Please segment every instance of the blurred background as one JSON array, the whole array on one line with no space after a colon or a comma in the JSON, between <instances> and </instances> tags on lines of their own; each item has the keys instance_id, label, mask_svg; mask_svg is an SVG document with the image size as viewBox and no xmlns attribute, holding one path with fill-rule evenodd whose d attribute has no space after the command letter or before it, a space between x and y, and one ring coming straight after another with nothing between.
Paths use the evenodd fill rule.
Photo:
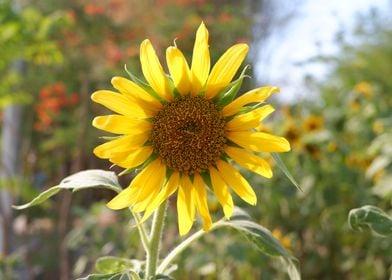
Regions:
<instances>
[{"instance_id":1,"label":"blurred background","mask_svg":"<svg viewBox=\"0 0 392 280\"><path fill-rule=\"evenodd\" d=\"M63 192L40 206L23 211L12 211L9 205L25 203L42 191L59 183L65 176L81 170L94 168L109 169L110 165L92 154L93 147L100 143L101 132L91 127L93 116L108 113L90 101L90 94L98 89L111 89L110 80L114 75L126 76L124 65L140 77L139 43L149 37L162 59L166 48L177 38L176 43L190 59L195 31L202 20L210 31L210 49L213 62L230 46L238 42L247 42L251 48L247 63L251 65L251 76L242 91L262 85L278 85L283 92L269 101L279 110L259 128L286 137L292 145L292 152L282 155L282 159L302 187L303 193L297 190L276 166L273 179L269 180L244 172L258 194L258 205L250 208L237 199L236 204L244 208L262 225L268 228L300 260L303 279L389 279L392 261L392 239L374 236L368 231L357 233L350 230L347 224L347 216L350 209L370 204L390 212L392 208L392 2L385 0L368 1L254 0L218 1L194 0L158 0L154 1L118 0L72 0L66 1L0 0L0 118L1 122L0 215L0 279L74 279L94 271L94 260L105 255L136 258L144 258L130 215L124 211L115 212L107 209L104 204L114 195L109 191ZM207 236L184 253L173 276L178 279L287 279L279 261L261 254L234 232L220 231ZM172 202L162 248L164 252L178 242L175 208ZM211 208L216 220L223 215L216 202L211 201ZM125 187L133 174L120 177Z\"/></svg>"}]
</instances>

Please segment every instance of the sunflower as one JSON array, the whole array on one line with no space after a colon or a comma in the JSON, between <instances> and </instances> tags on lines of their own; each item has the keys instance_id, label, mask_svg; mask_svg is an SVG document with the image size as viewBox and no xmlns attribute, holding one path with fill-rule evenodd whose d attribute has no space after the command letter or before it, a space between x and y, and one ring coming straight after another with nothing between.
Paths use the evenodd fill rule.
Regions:
<instances>
[{"instance_id":1,"label":"sunflower","mask_svg":"<svg viewBox=\"0 0 392 280\"><path fill-rule=\"evenodd\" d=\"M303 122L303 127L306 133L307 132L314 132L320 130L323 126L324 121L322 117L313 115L309 115L311 116L306 117Z\"/></svg>"},{"instance_id":2,"label":"sunflower","mask_svg":"<svg viewBox=\"0 0 392 280\"><path fill-rule=\"evenodd\" d=\"M144 212L143 221L153 213L161 204L177 191L177 206L179 233L184 236L191 228L197 211L203 221L203 230L209 230L212 224L207 198L208 190L212 191L219 202L227 219L231 218L234 208L231 190L252 206L256 204L255 192L245 178L232 166L233 162L262 176L269 178L273 175L269 164L255 153L260 152L283 152L291 150L287 139L254 130L264 118L274 111L273 107L262 104L270 95L279 91L277 87L270 86L254 89L235 99L235 95L245 75L232 82L234 76L241 65L248 51L247 44L237 44L229 48L210 70L210 56L208 44L208 30L202 22L196 33L191 66L189 66L182 52L175 46L169 47L165 53L170 76L165 73L150 41L146 39L140 45L140 56L142 72L148 84L132 76L133 81L120 77L114 77L111 82L114 88L120 92L100 90L93 93L91 99L115 112L116 114L95 117L92 125L99 129L120 135L94 148L94 155L107 160L129 171L138 168L139 172L128 186L107 204L109 208L117 210L129 207L135 212Z\"/></svg>"}]
</instances>

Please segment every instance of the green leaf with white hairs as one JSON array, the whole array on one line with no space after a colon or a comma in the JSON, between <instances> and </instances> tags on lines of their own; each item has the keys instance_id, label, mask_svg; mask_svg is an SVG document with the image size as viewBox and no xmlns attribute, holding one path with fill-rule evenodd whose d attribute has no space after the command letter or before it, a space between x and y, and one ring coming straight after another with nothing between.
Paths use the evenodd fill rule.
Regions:
<instances>
[{"instance_id":1,"label":"green leaf with white hairs","mask_svg":"<svg viewBox=\"0 0 392 280\"><path fill-rule=\"evenodd\" d=\"M138 260L134 260L123 258L112 256L105 256L98 259L97 260L95 264L95 268L97 272L102 273L110 274L111 273L118 273L126 270L141 271L142 267L142 262Z\"/></svg>"},{"instance_id":2,"label":"green leaf with white hairs","mask_svg":"<svg viewBox=\"0 0 392 280\"><path fill-rule=\"evenodd\" d=\"M118 273L104 274L91 274L87 276L82 278L78 278L77 280L141 280L140 276L134 271L130 270L129 270Z\"/></svg>"},{"instance_id":3,"label":"green leaf with white hairs","mask_svg":"<svg viewBox=\"0 0 392 280\"><path fill-rule=\"evenodd\" d=\"M359 232L368 227L375 234L383 237L392 236L392 217L379 208L371 205L367 205L359 208L353 209L349 212L348 219L348 223L352 230Z\"/></svg>"},{"instance_id":4,"label":"green leaf with white hairs","mask_svg":"<svg viewBox=\"0 0 392 280\"><path fill-rule=\"evenodd\" d=\"M175 279L167 275L159 274L157 275L152 277L151 280L173 280Z\"/></svg>"},{"instance_id":5,"label":"green leaf with white hairs","mask_svg":"<svg viewBox=\"0 0 392 280\"><path fill-rule=\"evenodd\" d=\"M235 229L242 233L264 253L271 256L282 256L288 258L294 258L281 244L272 234L269 230L258 224L252 221L250 216L246 212L241 209L236 207L234 212L230 220L225 221L221 222L221 224Z\"/></svg>"},{"instance_id":6,"label":"green leaf with white hairs","mask_svg":"<svg viewBox=\"0 0 392 280\"><path fill-rule=\"evenodd\" d=\"M236 208L231 219L227 221L223 221L219 222L219 227L224 226L233 228L243 234L250 241L262 252L267 255L278 257L281 257L282 262L286 268L286 269L291 280L297 280L301 279L299 269L299 265L298 260L287 251L284 247L272 234L269 230L256 223L252 221L250 217L246 212L239 208Z\"/></svg>"},{"instance_id":7,"label":"green leaf with white hairs","mask_svg":"<svg viewBox=\"0 0 392 280\"><path fill-rule=\"evenodd\" d=\"M121 192L121 187L119 184L118 179L115 173L110 171L100 170L96 169L94 170L87 170L76 173L63 179L59 185L52 187L41 193L31 201L23 205L13 206L14 209L20 210L28 208L42 203L59 192L59 191L63 189L67 189L73 191L73 192L89 188L100 188L109 189L117 192Z\"/></svg>"},{"instance_id":8,"label":"green leaf with white hairs","mask_svg":"<svg viewBox=\"0 0 392 280\"><path fill-rule=\"evenodd\" d=\"M279 155L280 154L275 153L271 153L272 156L280 170L281 170L290 181L298 190L303 191L300 186L294 178Z\"/></svg>"},{"instance_id":9,"label":"green leaf with white hairs","mask_svg":"<svg viewBox=\"0 0 392 280\"><path fill-rule=\"evenodd\" d=\"M21 205L16 205L18 206L13 205L12 207L17 210L21 210L37 205L42 203L59 192L62 188L60 186L56 186L51 188L41 193L28 203Z\"/></svg>"},{"instance_id":10,"label":"green leaf with white hairs","mask_svg":"<svg viewBox=\"0 0 392 280\"><path fill-rule=\"evenodd\" d=\"M223 219L213 224L210 231L208 232L201 230L198 231L181 242L177 247L173 249L169 255L164 258L157 270L159 273L166 271L175 258L195 241L208 233L224 227L232 228L243 234L249 240L263 253L270 256L279 257L284 265L291 280L299 280L301 279L298 260L287 251L284 247L272 234L269 230L252 221L250 216L246 212L239 208L235 207L232 217L228 220Z\"/></svg>"}]
</instances>

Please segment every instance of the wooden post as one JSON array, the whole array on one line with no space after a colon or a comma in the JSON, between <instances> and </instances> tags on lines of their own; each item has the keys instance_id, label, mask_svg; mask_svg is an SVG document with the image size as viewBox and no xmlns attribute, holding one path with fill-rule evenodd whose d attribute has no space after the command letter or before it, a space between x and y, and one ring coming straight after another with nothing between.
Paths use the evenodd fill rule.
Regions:
<instances>
[{"instance_id":1,"label":"wooden post","mask_svg":"<svg viewBox=\"0 0 392 280\"><path fill-rule=\"evenodd\" d=\"M4 109L2 131L1 154L1 160L0 179L3 185L0 189L0 254L7 255L12 248L12 210L11 206L13 203L13 197L9 189L12 183L20 173L20 168L21 132L22 110L22 105L10 105Z\"/></svg>"}]
</instances>

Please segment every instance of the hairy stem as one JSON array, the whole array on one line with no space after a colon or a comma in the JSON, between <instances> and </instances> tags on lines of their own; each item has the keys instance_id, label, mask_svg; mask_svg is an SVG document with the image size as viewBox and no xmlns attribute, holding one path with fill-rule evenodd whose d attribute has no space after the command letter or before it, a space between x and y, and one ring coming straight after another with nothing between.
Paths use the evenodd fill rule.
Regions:
<instances>
[{"instance_id":1,"label":"hairy stem","mask_svg":"<svg viewBox=\"0 0 392 280\"><path fill-rule=\"evenodd\" d=\"M146 270L146 280L156 275L156 269L159 256L160 246L161 239L163 226L166 212L167 200L155 211L151 229L149 243L149 247L147 251Z\"/></svg>"}]
</instances>

